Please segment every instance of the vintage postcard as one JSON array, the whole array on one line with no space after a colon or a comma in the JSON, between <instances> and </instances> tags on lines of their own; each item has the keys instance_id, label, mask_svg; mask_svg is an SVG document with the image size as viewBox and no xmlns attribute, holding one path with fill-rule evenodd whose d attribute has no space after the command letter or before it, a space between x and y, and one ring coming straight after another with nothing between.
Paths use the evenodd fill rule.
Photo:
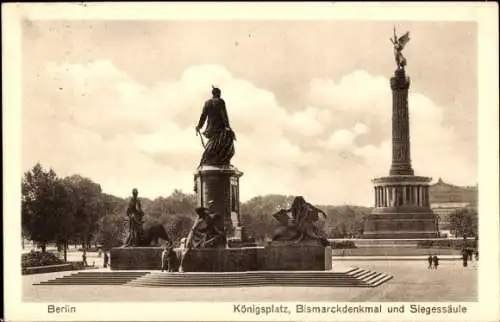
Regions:
<instances>
[{"instance_id":1,"label":"vintage postcard","mask_svg":"<svg viewBox=\"0 0 500 322\"><path fill-rule=\"evenodd\" d=\"M138 3L4 4L2 10L4 197L4 297L6 321L193 321L402 321L497 321L499 317L498 96L498 5L482 3L240 3Z\"/></svg>"}]
</instances>

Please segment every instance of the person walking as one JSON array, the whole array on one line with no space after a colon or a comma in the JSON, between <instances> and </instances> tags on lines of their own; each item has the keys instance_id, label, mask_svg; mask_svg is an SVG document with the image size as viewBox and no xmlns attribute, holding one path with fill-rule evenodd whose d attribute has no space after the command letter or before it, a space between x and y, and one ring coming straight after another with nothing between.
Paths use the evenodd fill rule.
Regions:
<instances>
[{"instance_id":1,"label":"person walking","mask_svg":"<svg viewBox=\"0 0 500 322\"><path fill-rule=\"evenodd\" d=\"M462 252L463 267L467 267L468 265L468 254L466 249L463 249Z\"/></svg>"},{"instance_id":2,"label":"person walking","mask_svg":"<svg viewBox=\"0 0 500 322\"><path fill-rule=\"evenodd\" d=\"M87 257L86 252L87 251L83 250L82 258L82 262L85 268L86 267L88 266L87 261Z\"/></svg>"},{"instance_id":3,"label":"person walking","mask_svg":"<svg viewBox=\"0 0 500 322\"><path fill-rule=\"evenodd\" d=\"M439 265L439 259L437 255L433 255L432 260L433 260L434 268L435 269L437 269Z\"/></svg>"},{"instance_id":4,"label":"person walking","mask_svg":"<svg viewBox=\"0 0 500 322\"><path fill-rule=\"evenodd\" d=\"M108 254L107 252L104 252L104 256L103 267L106 268L107 268L109 259Z\"/></svg>"},{"instance_id":5,"label":"person walking","mask_svg":"<svg viewBox=\"0 0 500 322\"><path fill-rule=\"evenodd\" d=\"M433 259L432 255L429 255L428 259L427 257L428 265L428 269L432 269L433 267L432 268Z\"/></svg>"},{"instance_id":6,"label":"person walking","mask_svg":"<svg viewBox=\"0 0 500 322\"><path fill-rule=\"evenodd\" d=\"M164 272L165 268L167 265L168 254L167 247L164 247L161 256L161 271Z\"/></svg>"}]
</instances>

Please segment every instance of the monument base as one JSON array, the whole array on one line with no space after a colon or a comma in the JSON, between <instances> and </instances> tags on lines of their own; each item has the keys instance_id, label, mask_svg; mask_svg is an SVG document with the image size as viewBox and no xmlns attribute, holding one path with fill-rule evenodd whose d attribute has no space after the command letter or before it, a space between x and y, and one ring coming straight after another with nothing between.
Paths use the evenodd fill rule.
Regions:
<instances>
[{"instance_id":1,"label":"monument base","mask_svg":"<svg viewBox=\"0 0 500 322\"><path fill-rule=\"evenodd\" d=\"M384 213L379 213L375 212L367 216L365 220L365 229L363 233L363 237L369 239L409 239L432 238L438 238L438 233L436 227L436 218L434 213L430 212L424 212L417 209L409 209L404 211L400 208L384 209Z\"/></svg>"},{"instance_id":2,"label":"monument base","mask_svg":"<svg viewBox=\"0 0 500 322\"><path fill-rule=\"evenodd\" d=\"M407 239L438 238L438 233L436 216L432 211L430 207L428 187L431 178L411 175L393 175L386 177L380 177L373 180L375 191L375 207L370 215L365 218L363 237L367 239Z\"/></svg>"},{"instance_id":3,"label":"monument base","mask_svg":"<svg viewBox=\"0 0 500 322\"><path fill-rule=\"evenodd\" d=\"M184 272L231 272L254 271L319 271L332 270L332 253L331 248L318 245L300 244L282 244L271 244L264 247L197 249L193 249L187 252L182 262L182 268ZM161 247L136 247L132 248L112 248L110 266L112 270L161 270ZM176 251L180 259L181 250L177 249Z\"/></svg>"},{"instance_id":4,"label":"monument base","mask_svg":"<svg viewBox=\"0 0 500 322\"><path fill-rule=\"evenodd\" d=\"M110 266L112 270L161 270L161 259L163 248L161 247L123 247L121 248L112 248L110 252Z\"/></svg>"},{"instance_id":5,"label":"monument base","mask_svg":"<svg viewBox=\"0 0 500 322\"><path fill-rule=\"evenodd\" d=\"M258 254L259 270L276 271L323 271L332 269L332 251L330 246L326 247L312 243L297 243L271 242Z\"/></svg>"}]
</instances>

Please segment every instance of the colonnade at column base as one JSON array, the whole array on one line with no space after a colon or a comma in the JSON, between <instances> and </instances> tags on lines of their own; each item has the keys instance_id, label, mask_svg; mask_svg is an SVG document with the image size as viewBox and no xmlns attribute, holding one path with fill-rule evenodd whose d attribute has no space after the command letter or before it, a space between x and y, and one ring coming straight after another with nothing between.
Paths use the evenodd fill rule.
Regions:
<instances>
[{"instance_id":1,"label":"colonnade at column base","mask_svg":"<svg viewBox=\"0 0 500 322\"><path fill-rule=\"evenodd\" d=\"M432 178L409 175L393 175L391 176L377 178L373 180L375 191L375 204L371 214L365 218L364 229L364 238L381 239L403 239L438 238L438 231L436 215L432 211L430 207L429 196L429 183Z\"/></svg>"}]
</instances>

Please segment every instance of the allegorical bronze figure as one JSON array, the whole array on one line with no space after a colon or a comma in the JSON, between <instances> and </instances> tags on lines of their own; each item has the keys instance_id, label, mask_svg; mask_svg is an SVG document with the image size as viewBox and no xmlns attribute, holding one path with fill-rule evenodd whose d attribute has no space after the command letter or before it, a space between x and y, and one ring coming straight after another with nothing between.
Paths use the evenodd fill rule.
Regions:
<instances>
[{"instance_id":1,"label":"allegorical bronze figure","mask_svg":"<svg viewBox=\"0 0 500 322\"><path fill-rule=\"evenodd\" d=\"M273 217L283 225L274 232L273 241L285 241L299 243L309 241L316 241L325 247L329 245L325 232L315 224L319 221L319 214L322 214L326 218L325 212L305 201L304 197L298 196L294 200L290 209L283 209L274 214ZM291 217L287 214L291 213Z\"/></svg>"},{"instance_id":2,"label":"allegorical bronze figure","mask_svg":"<svg viewBox=\"0 0 500 322\"><path fill-rule=\"evenodd\" d=\"M186 249L207 248L211 248L226 247L226 235L224 231L224 221L221 215L214 212L210 209L213 205L213 201L209 201L209 208L201 207L196 208L196 212L198 216L186 240Z\"/></svg>"},{"instance_id":3,"label":"allegorical bronze figure","mask_svg":"<svg viewBox=\"0 0 500 322\"><path fill-rule=\"evenodd\" d=\"M402 36L398 38L395 28L394 27L394 31L393 38L390 38L391 42L393 43L394 49L395 60L397 65L397 69L404 69L407 63L406 58L403 56L402 51L407 43L410 41L409 32L406 33Z\"/></svg>"},{"instance_id":4,"label":"allegorical bronze figure","mask_svg":"<svg viewBox=\"0 0 500 322\"><path fill-rule=\"evenodd\" d=\"M230 162L235 153L234 146L235 135L230 126L229 120L226 108L225 102L221 97L221 89L212 86L212 98L206 101L195 132L200 136L205 150L200 161L200 165L208 165L219 166L230 165ZM209 141L205 144L200 132L206 121L207 125L203 134Z\"/></svg>"}]
</instances>

